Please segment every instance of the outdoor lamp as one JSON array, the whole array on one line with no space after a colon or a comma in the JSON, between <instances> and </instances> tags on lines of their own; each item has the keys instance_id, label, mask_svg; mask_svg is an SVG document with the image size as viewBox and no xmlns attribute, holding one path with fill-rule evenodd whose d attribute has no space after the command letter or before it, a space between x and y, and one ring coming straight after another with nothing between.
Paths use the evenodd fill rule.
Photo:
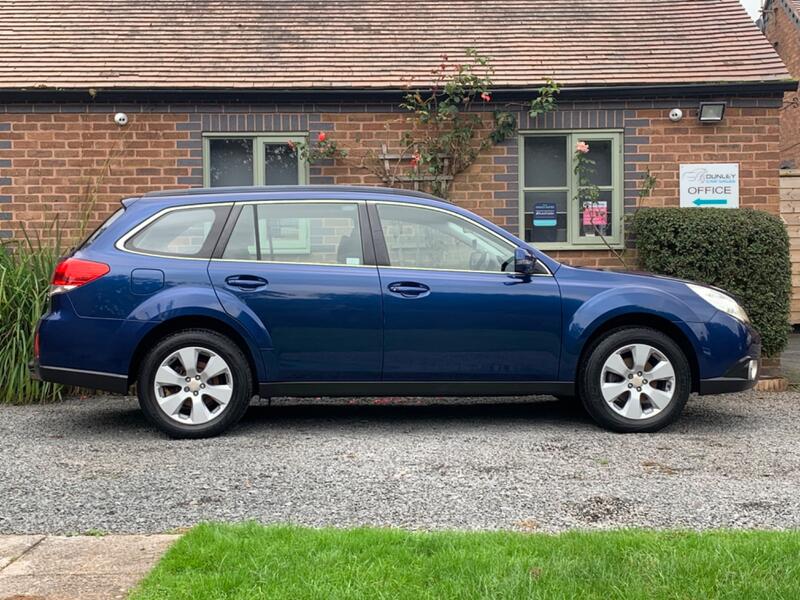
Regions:
<instances>
[{"instance_id":1,"label":"outdoor lamp","mask_svg":"<svg viewBox=\"0 0 800 600\"><path fill-rule=\"evenodd\" d=\"M723 102L704 102L700 104L699 111L699 121L702 123L718 123L722 121L724 116L726 104Z\"/></svg>"}]
</instances>

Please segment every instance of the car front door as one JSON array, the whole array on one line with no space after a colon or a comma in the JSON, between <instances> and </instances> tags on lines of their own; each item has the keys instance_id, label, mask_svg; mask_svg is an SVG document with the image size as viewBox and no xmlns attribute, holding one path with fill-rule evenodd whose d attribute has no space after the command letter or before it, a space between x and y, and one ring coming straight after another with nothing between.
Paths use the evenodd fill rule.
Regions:
<instances>
[{"instance_id":1,"label":"car front door","mask_svg":"<svg viewBox=\"0 0 800 600\"><path fill-rule=\"evenodd\" d=\"M552 381L557 380L561 332L561 306L559 290L554 278L548 273L524 276L513 273L515 245L477 222L451 211L428 206L396 202L370 202L370 214L378 259L384 309L383 380L388 381L471 381Z\"/></svg>"},{"instance_id":2,"label":"car front door","mask_svg":"<svg viewBox=\"0 0 800 600\"><path fill-rule=\"evenodd\" d=\"M272 382L329 381L373 381L381 379L381 292L368 229L361 230L367 220L365 203L352 201L268 201L237 205L231 217L235 224L221 237L221 248L209 264L209 274L225 310L235 318L256 320L269 334L273 346L262 350Z\"/></svg>"}]
</instances>

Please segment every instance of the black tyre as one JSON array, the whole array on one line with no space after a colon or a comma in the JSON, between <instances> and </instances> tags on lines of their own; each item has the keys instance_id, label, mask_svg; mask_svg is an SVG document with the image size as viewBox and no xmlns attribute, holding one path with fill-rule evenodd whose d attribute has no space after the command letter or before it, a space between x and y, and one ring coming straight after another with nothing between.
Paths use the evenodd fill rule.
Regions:
<instances>
[{"instance_id":1,"label":"black tyre","mask_svg":"<svg viewBox=\"0 0 800 600\"><path fill-rule=\"evenodd\" d=\"M245 413L253 393L252 374L247 360L239 347L228 338L214 331L197 329L178 332L170 335L155 345L142 360L138 376L137 387L140 406L149 420L162 431L174 438L200 438L218 435L236 424Z\"/></svg>"},{"instance_id":2,"label":"black tyre","mask_svg":"<svg viewBox=\"0 0 800 600\"><path fill-rule=\"evenodd\" d=\"M579 394L587 411L598 424L613 431L625 433L658 431L676 420L683 410L691 390L691 375L690 366L680 347L668 336L656 330L642 327L630 327L613 330L594 342L588 351L578 377Z\"/></svg>"}]
</instances>

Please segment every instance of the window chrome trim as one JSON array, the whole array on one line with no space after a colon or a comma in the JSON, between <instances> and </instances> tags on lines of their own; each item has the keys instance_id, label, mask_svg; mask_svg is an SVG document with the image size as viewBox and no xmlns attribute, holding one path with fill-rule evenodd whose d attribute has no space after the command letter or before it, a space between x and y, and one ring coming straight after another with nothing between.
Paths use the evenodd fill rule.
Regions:
<instances>
[{"instance_id":1,"label":"window chrome trim","mask_svg":"<svg viewBox=\"0 0 800 600\"><path fill-rule=\"evenodd\" d=\"M175 211L207 207L240 205L325 203L358 205L363 204L383 204L415 207L440 212L457 217L487 232L508 245L513 251L520 247L484 225L451 210L405 201L354 199L316 199L272 200L262 199L233 202L220 202L170 207L161 210L130 230L115 242L115 248L127 253L159 258L182 260L217 262L230 262L328 267L367 268L440 272L485 274L505 276L521 275L514 272L465 270L374 265L351 265L336 263L294 262L257 260L189 257L150 253L128 249L124 245L127 241L151 223L165 214ZM548 273L531 273L530 277L553 277L552 273L547 265L537 259L537 261Z\"/></svg>"},{"instance_id":2,"label":"window chrome trim","mask_svg":"<svg viewBox=\"0 0 800 600\"><path fill-rule=\"evenodd\" d=\"M468 217L447 209L414 203L383 200L367 200L368 204L375 205L383 204L403 206L412 206L418 208L440 212L457 217L485 231L509 246L514 253L520 247L509 240L480 223ZM422 267L411 267L389 266L379 265L380 268L445 272L493 274L507 276L516 274L515 272L493 271L485 271L450 269ZM552 277L552 273L547 265L537 259L537 262L543 266L547 273L535 273L529 276Z\"/></svg>"},{"instance_id":3,"label":"window chrome trim","mask_svg":"<svg viewBox=\"0 0 800 600\"><path fill-rule=\"evenodd\" d=\"M161 210L130 230L115 242L114 247L119 250L127 253L153 257L181 260L204 261L211 260L207 257L171 256L168 254L162 254L146 252L130 249L125 246L128 241L138 233L152 223L166 214L174 211L223 206L232 206L235 202L214 202L216 203L194 204L181 206L169 207Z\"/></svg>"},{"instance_id":4,"label":"window chrome trim","mask_svg":"<svg viewBox=\"0 0 800 600\"><path fill-rule=\"evenodd\" d=\"M341 263L328 263L306 262L290 262L263 260L211 258L210 262L226 262L245 263L268 264L274 264L292 266L292 265L307 266L332 267L361 268L377 268L377 265L353 264L350 265Z\"/></svg>"}]
</instances>

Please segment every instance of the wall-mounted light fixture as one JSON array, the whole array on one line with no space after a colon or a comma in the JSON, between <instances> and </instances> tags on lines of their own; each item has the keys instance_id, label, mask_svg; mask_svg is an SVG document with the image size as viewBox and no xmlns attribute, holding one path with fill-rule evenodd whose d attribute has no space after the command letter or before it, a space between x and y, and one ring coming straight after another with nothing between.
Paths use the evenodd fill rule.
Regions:
<instances>
[{"instance_id":1,"label":"wall-mounted light fixture","mask_svg":"<svg viewBox=\"0 0 800 600\"><path fill-rule=\"evenodd\" d=\"M700 104L699 111L699 121L702 123L718 123L723 120L726 106L725 102L704 102Z\"/></svg>"}]
</instances>

